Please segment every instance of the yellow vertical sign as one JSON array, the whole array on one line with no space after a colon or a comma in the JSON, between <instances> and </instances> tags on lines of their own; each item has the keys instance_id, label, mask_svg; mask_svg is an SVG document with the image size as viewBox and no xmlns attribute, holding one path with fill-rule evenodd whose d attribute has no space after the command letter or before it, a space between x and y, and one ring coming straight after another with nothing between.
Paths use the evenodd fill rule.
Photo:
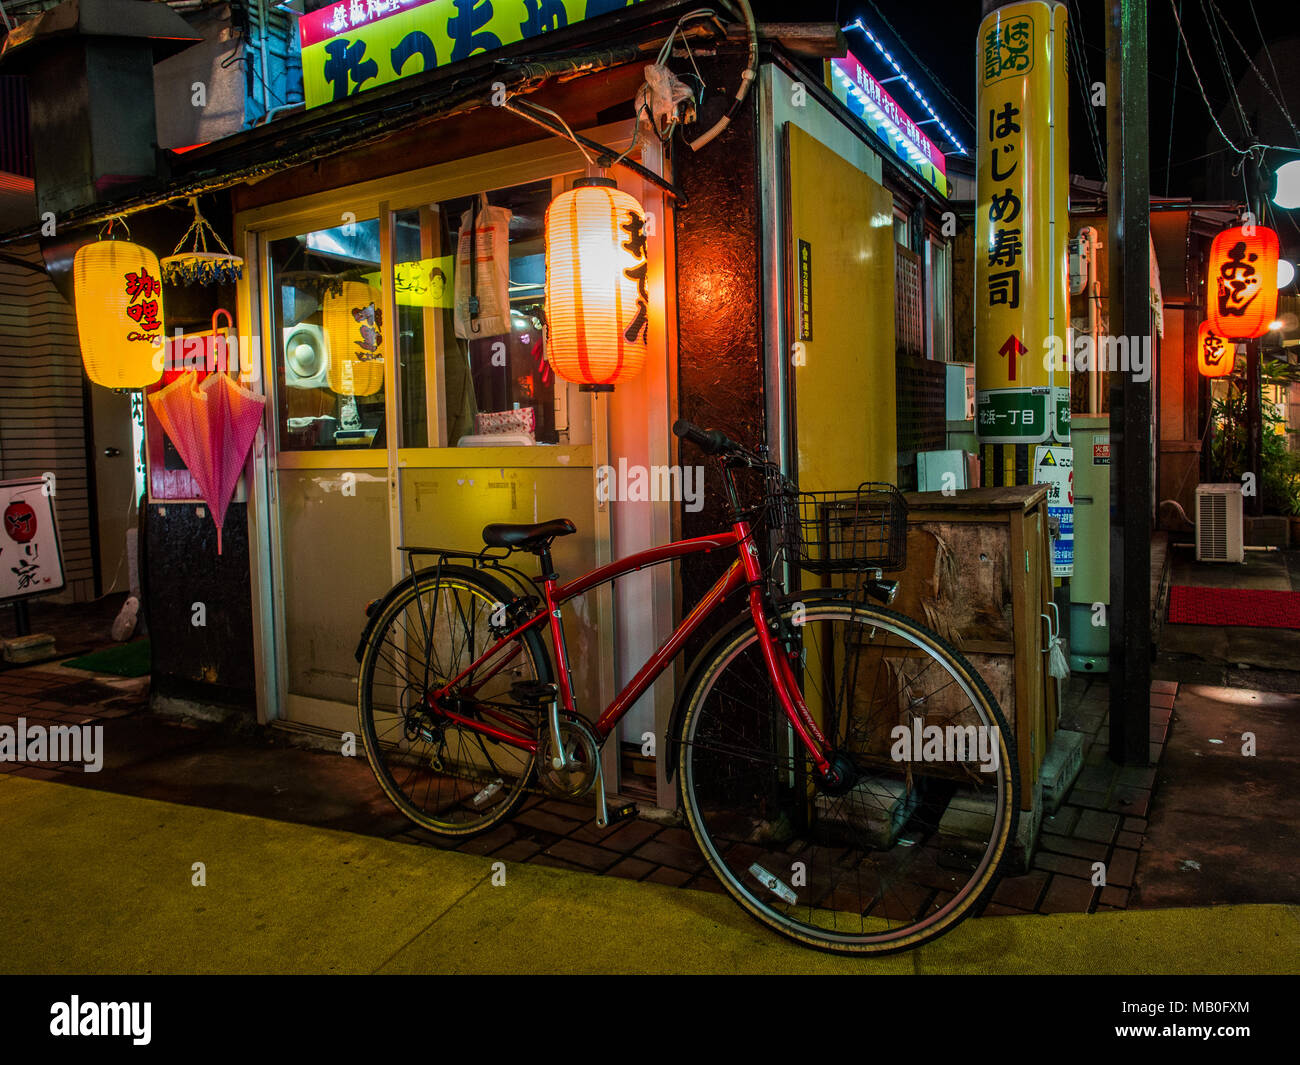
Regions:
<instances>
[{"instance_id":1,"label":"yellow vertical sign","mask_svg":"<svg viewBox=\"0 0 1300 1065\"><path fill-rule=\"evenodd\" d=\"M977 45L977 170L975 334L978 437L985 443L1039 443L1051 437L1058 424L1054 386L1068 386L1063 357L1070 350L1067 282L1068 92L1066 57L1067 10L1062 3L1035 0L1001 7L982 20Z\"/></svg>"}]
</instances>

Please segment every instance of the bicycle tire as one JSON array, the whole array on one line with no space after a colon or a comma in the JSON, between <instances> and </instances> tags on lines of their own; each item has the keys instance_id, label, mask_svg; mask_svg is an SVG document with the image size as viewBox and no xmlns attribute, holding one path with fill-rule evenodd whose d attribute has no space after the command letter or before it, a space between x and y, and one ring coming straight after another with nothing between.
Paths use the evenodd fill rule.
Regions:
<instances>
[{"instance_id":1,"label":"bicycle tire","mask_svg":"<svg viewBox=\"0 0 1300 1065\"><path fill-rule=\"evenodd\" d=\"M393 804L414 823L444 838L478 835L512 814L523 798L534 771L535 756L429 712L419 704L425 690L464 669L505 631L503 626L492 626L492 613L514 596L504 583L481 571L457 565L423 570L401 583L389 596L363 648L358 684L358 719L367 758L379 784ZM491 687L475 691L475 699L508 701L509 685L517 681L551 682L554 672L537 631L528 630L513 641L519 651L504 668L483 682ZM501 711L535 732L541 711L502 707ZM377 691L394 688L399 698L377 698ZM405 660L422 657L424 667L403 667ZM449 601L450 592L469 596L467 603ZM418 634L421 647L412 655L412 634ZM484 671L499 661L499 655L484 665ZM421 602L432 592L433 602Z\"/></svg>"},{"instance_id":2,"label":"bicycle tire","mask_svg":"<svg viewBox=\"0 0 1300 1065\"><path fill-rule=\"evenodd\" d=\"M679 790L689 826L710 868L733 898L762 923L804 944L832 952L881 955L912 948L940 936L986 903L1016 830L1019 782L1012 732L984 681L964 657L937 635L899 614L843 599L810 597L781 611L791 622L800 617L801 686L811 709L820 708L828 740L851 761L860 779L846 795L833 796L816 784L811 760L788 727L762 663L752 619L744 615L694 671L685 695L677 745ZM934 700L920 716L926 723L946 703L954 704L945 721L969 721L972 709L998 753L995 779L981 780L966 761L952 766L882 760L877 737L905 689L910 716L916 717L918 684L936 662L948 679L933 689ZM841 697L824 680L836 672L836 645L845 668L854 660L852 679L842 686L852 697L853 713L835 713ZM863 703L860 666L877 649L880 657L869 697ZM855 642L812 644L813 636L837 621ZM975 835L982 818L990 818L985 842L962 840L960 831ZM882 669L888 683L877 699ZM951 808L956 820L943 823Z\"/></svg>"}]
</instances>

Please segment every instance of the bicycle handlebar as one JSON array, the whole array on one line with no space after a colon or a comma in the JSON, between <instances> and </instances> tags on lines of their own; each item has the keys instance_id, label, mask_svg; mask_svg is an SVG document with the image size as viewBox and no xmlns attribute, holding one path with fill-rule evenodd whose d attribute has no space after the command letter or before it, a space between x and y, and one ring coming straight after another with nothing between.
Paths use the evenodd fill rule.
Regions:
<instances>
[{"instance_id":1,"label":"bicycle handlebar","mask_svg":"<svg viewBox=\"0 0 1300 1065\"><path fill-rule=\"evenodd\" d=\"M719 430L705 430L684 419L678 419L673 426L674 434L683 439L690 440L709 455L734 454L749 454L742 446L731 440Z\"/></svg>"}]
</instances>

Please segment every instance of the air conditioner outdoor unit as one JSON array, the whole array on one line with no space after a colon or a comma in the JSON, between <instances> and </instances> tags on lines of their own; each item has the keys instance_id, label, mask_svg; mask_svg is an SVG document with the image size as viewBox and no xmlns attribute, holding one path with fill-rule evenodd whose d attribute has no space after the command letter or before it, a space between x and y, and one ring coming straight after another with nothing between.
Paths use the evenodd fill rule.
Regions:
<instances>
[{"instance_id":1,"label":"air conditioner outdoor unit","mask_svg":"<svg viewBox=\"0 0 1300 1065\"><path fill-rule=\"evenodd\" d=\"M1242 485L1238 483L1221 484L1200 484L1196 491L1196 557L1198 561L1217 562L1244 562L1243 529L1243 504Z\"/></svg>"}]
</instances>

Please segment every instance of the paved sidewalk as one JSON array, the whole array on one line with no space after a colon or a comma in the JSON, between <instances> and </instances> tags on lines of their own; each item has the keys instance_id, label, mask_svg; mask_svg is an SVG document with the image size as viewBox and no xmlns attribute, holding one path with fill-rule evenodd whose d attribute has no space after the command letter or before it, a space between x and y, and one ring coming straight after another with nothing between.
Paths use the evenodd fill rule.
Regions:
<instances>
[{"instance_id":1,"label":"paved sidewalk","mask_svg":"<svg viewBox=\"0 0 1300 1065\"><path fill-rule=\"evenodd\" d=\"M1299 907L1273 905L974 919L918 951L870 961L812 952L766 931L726 897L530 865L498 864L506 883L493 886L494 860L300 825L5 775L0 776L0 832L7 860L0 867L6 934L0 941L0 970L9 973L720 973L1298 973ZM206 886L194 886L195 863L202 863Z\"/></svg>"}]
</instances>

